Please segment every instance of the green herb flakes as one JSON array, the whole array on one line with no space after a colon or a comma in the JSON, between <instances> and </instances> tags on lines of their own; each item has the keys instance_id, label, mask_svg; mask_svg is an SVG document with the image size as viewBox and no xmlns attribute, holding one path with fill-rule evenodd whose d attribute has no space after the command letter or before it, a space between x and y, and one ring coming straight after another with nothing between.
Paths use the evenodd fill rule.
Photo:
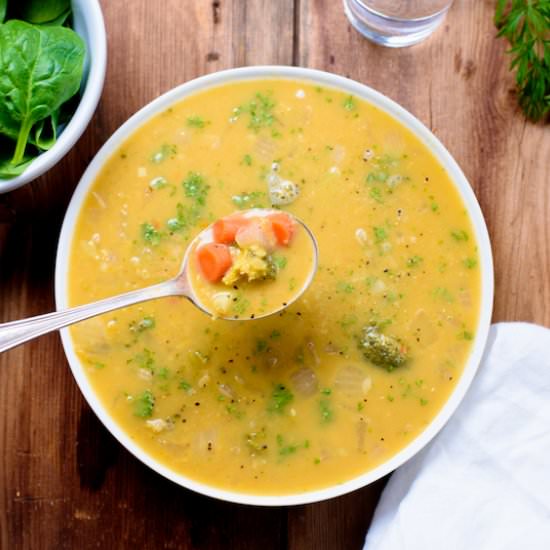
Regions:
<instances>
[{"instance_id":1,"label":"green herb flakes","mask_svg":"<svg viewBox=\"0 0 550 550\"><path fill-rule=\"evenodd\" d=\"M231 199L232 203L239 209L264 208L268 206L267 199L267 194L263 192L257 191L247 193L245 192L237 195L233 195Z\"/></svg>"},{"instance_id":2,"label":"green herb flakes","mask_svg":"<svg viewBox=\"0 0 550 550\"><path fill-rule=\"evenodd\" d=\"M157 246L161 241L163 235L150 223L144 223L140 226L141 228L141 235L144 241L149 244L153 246Z\"/></svg>"},{"instance_id":3,"label":"green herb flakes","mask_svg":"<svg viewBox=\"0 0 550 550\"><path fill-rule=\"evenodd\" d=\"M351 96L346 97L342 104L345 110L350 111L352 111L356 109L356 104L353 96L349 95Z\"/></svg>"},{"instance_id":4,"label":"green herb flakes","mask_svg":"<svg viewBox=\"0 0 550 550\"><path fill-rule=\"evenodd\" d=\"M294 397L291 391L283 384L279 383L274 388L269 402L268 403L267 410L272 413L276 413L283 414L287 406L293 401Z\"/></svg>"},{"instance_id":5,"label":"green herb flakes","mask_svg":"<svg viewBox=\"0 0 550 550\"><path fill-rule=\"evenodd\" d=\"M150 390L145 390L143 393L133 399L134 413L137 416L143 418L147 418L151 417L154 409L155 403L155 398Z\"/></svg>"},{"instance_id":6,"label":"green herb flakes","mask_svg":"<svg viewBox=\"0 0 550 550\"><path fill-rule=\"evenodd\" d=\"M191 116L189 116L186 121L187 122L187 126L200 129L204 128L206 124L205 120L202 117L195 115Z\"/></svg>"}]
</instances>

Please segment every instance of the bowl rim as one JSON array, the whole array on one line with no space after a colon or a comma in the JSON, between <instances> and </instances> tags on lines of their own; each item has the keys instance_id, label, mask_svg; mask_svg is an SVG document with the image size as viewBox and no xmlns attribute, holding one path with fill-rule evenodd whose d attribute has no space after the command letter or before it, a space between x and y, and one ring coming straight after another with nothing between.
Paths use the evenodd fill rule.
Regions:
<instances>
[{"instance_id":1,"label":"bowl rim","mask_svg":"<svg viewBox=\"0 0 550 550\"><path fill-rule=\"evenodd\" d=\"M438 139L415 117L391 99L365 85L344 77L315 69L285 66L254 66L230 69L213 73L191 80L168 91L142 108L117 129L96 155L81 178L68 207L62 226L56 259L55 292L57 309L62 309L68 306L67 280L73 233L83 202L97 174L114 151L145 122L174 103L205 89L233 82L262 79L286 79L314 84L347 92L371 103L402 123L422 141L448 172L467 209L478 244L481 276L481 300L478 325L471 352L461 376L449 398L427 427L403 449L375 468L344 482L321 489L283 495L260 495L220 489L178 474L150 456L131 439L109 414L94 391L75 352L68 329L61 330L61 340L73 375L88 403L105 426L127 450L152 469L181 486L211 497L235 503L264 506L285 506L318 502L342 495L363 487L385 476L411 458L429 443L447 422L462 400L478 369L487 340L492 312L494 285L492 255L488 231L479 205L470 184L454 159Z\"/></svg>"},{"instance_id":2,"label":"bowl rim","mask_svg":"<svg viewBox=\"0 0 550 550\"><path fill-rule=\"evenodd\" d=\"M89 61L89 70L83 92L76 110L52 147L35 158L23 173L11 179L0 179L0 194L11 191L33 181L48 171L64 157L72 148L87 128L96 109L104 86L107 58L107 47L105 26L99 0L89 0L77 1L78 8L83 14L82 20L88 36L87 43ZM75 0L71 0L74 5Z\"/></svg>"}]
</instances>

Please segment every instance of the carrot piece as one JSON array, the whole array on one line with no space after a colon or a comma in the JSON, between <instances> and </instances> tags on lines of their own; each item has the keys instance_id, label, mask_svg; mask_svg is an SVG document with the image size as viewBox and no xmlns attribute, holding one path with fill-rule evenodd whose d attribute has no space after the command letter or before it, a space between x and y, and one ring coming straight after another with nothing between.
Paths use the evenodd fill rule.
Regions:
<instances>
[{"instance_id":1,"label":"carrot piece","mask_svg":"<svg viewBox=\"0 0 550 550\"><path fill-rule=\"evenodd\" d=\"M288 246L295 232L295 222L290 215L283 212L269 215L268 218L271 221L274 233L279 245Z\"/></svg>"},{"instance_id":2,"label":"carrot piece","mask_svg":"<svg viewBox=\"0 0 550 550\"><path fill-rule=\"evenodd\" d=\"M232 258L228 246L218 243L208 243L197 249L196 254L197 260L202 273L207 280L211 282L217 282L222 279L225 274L232 264Z\"/></svg>"},{"instance_id":3,"label":"carrot piece","mask_svg":"<svg viewBox=\"0 0 550 550\"><path fill-rule=\"evenodd\" d=\"M213 225L213 238L216 243L231 244L235 241L235 236L238 230L248 224L248 220L240 216L229 216L229 217L218 219Z\"/></svg>"}]
</instances>

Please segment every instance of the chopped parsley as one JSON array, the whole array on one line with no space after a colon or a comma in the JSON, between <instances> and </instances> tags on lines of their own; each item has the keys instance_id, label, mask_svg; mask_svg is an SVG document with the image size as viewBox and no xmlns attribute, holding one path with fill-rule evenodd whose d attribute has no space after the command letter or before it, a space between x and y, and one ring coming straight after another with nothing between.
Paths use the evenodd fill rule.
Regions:
<instances>
[{"instance_id":1,"label":"chopped parsley","mask_svg":"<svg viewBox=\"0 0 550 550\"><path fill-rule=\"evenodd\" d=\"M339 293L352 294L355 288L354 285L348 282L344 281L339 281L337 284L337 292Z\"/></svg>"},{"instance_id":2,"label":"chopped parsley","mask_svg":"<svg viewBox=\"0 0 550 550\"><path fill-rule=\"evenodd\" d=\"M234 300L233 305L233 310L236 315L240 315L244 314L250 305L250 303L248 299L247 299L242 295L238 295L237 297L232 300Z\"/></svg>"},{"instance_id":3,"label":"chopped parsley","mask_svg":"<svg viewBox=\"0 0 550 550\"><path fill-rule=\"evenodd\" d=\"M158 151L157 151L152 155L150 160L155 164L159 164L168 158L174 158L177 153L177 149L176 145L172 144L163 144Z\"/></svg>"},{"instance_id":4,"label":"chopped parsley","mask_svg":"<svg viewBox=\"0 0 550 550\"><path fill-rule=\"evenodd\" d=\"M291 391L283 384L279 383L274 388L269 402L267 408L268 412L275 412L280 414L284 413L286 407L293 401L294 397Z\"/></svg>"},{"instance_id":5,"label":"chopped parsley","mask_svg":"<svg viewBox=\"0 0 550 550\"><path fill-rule=\"evenodd\" d=\"M146 222L141 225L141 235L143 239L150 245L157 246L161 241L163 234L156 229L151 223Z\"/></svg>"},{"instance_id":6,"label":"chopped parsley","mask_svg":"<svg viewBox=\"0 0 550 550\"><path fill-rule=\"evenodd\" d=\"M472 269L476 267L477 265L477 260L474 258L467 258L463 261L463 265L468 269Z\"/></svg>"},{"instance_id":7,"label":"chopped parsley","mask_svg":"<svg viewBox=\"0 0 550 550\"><path fill-rule=\"evenodd\" d=\"M155 360L154 353L150 350L144 347L143 351L138 353L132 358L127 361L129 363L135 363L140 368L148 370L153 372L155 368Z\"/></svg>"},{"instance_id":8,"label":"chopped parsley","mask_svg":"<svg viewBox=\"0 0 550 550\"><path fill-rule=\"evenodd\" d=\"M410 257L407 261L407 266L410 267L415 267L422 263L423 259L423 258L417 255Z\"/></svg>"},{"instance_id":9,"label":"chopped parsley","mask_svg":"<svg viewBox=\"0 0 550 550\"><path fill-rule=\"evenodd\" d=\"M205 120L202 117L195 115L187 117L187 124L189 127L198 128L204 128L206 124Z\"/></svg>"},{"instance_id":10,"label":"chopped parsley","mask_svg":"<svg viewBox=\"0 0 550 550\"><path fill-rule=\"evenodd\" d=\"M185 191L185 196L194 199L197 204L204 207L209 188L209 187L204 181L203 176L196 172L189 172L187 177L182 184Z\"/></svg>"},{"instance_id":11,"label":"chopped parsley","mask_svg":"<svg viewBox=\"0 0 550 550\"><path fill-rule=\"evenodd\" d=\"M353 97L354 96L349 95L351 96L346 97L344 101L343 102L343 106L345 110L349 111L353 111L356 107L355 101Z\"/></svg>"},{"instance_id":12,"label":"chopped parsley","mask_svg":"<svg viewBox=\"0 0 550 550\"><path fill-rule=\"evenodd\" d=\"M369 192L369 196L374 200L380 204L382 204L384 201L381 189L378 187L372 187Z\"/></svg>"},{"instance_id":13,"label":"chopped parsley","mask_svg":"<svg viewBox=\"0 0 550 550\"><path fill-rule=\"evenodd\" d=\"M321 399L319 402L319 407L321 415L321 420L323 423L327 423L333 420L333 412L331 406L330 401L326 399Z\"/></svg>"},{"instance_id":14,"label":"chopped parsley","mask_svg":"<svg viewBox=\"0 0 550 550\"><path fill-rule=\"evenodd\" d=\"M130 325L130 331L140 333L142 332L155 327L155 322L154 318L150 316L147 316L139 321L133 321Z\"/></svg>"},{"instance_id":15,"label":"chopped parsley","mask_svg":"<svg viewBox=\"0 0 550 550\"><path fill-rule=\"evenodd\" d=\"M242 162L247 166L251 166L252 164L252 156L249 154L245 154Z\"/></svg>"},{"instance_id":16,"label":"chopped parsley","mask_svg":"<svg viewBox=\"0 0 550 550\"><path fill-rule=\"evenodd\" d=\"M255 191L247 193L245 192L232 196L231 200L234 205L240 209L261 208L265 208L267 205L267 197L266 193L258 191Z\"/></svg>"},{"instance_id":17,"label":"chopped parsley","mask_svg":"<svg viewBox=\"0 0 550 550\"><path fill-rule=\"evenodd\" d=\"M184 390L185 392L189 392L192 388L191 384L183 380L181 380L178 386L178 388Z\"/></svg>"},{"instance_id":18,"label":"chopped parsley","mask_svg":"<svg viewBox=\"0 0 550 550\"><path fill-rule=\"evenodd\" d=\"M382 242L387 239L388 235L386 230L382 227L373 227L373 230L376 242L378 243Z\"/></svg>"},{"instance_id":19,"label":"chopped parsley","mask_svg":"<svg viewBox=\"0 0 550 550\"><path fill-rule=\"evenodd\" d=\"M451 231L451 236L454 240L458 242L463 241L468 241L469 237L468 233L464 230L455 230Z\"/></svg>"},{"instance_id":20,"label":"chopped parsley","mask_svg":"<svg viewBox=\"0 0 550 550\"><path fill-rule=\"evenodd\" d=\"M249 114L249 122L248 127L257 132L261 129L264 128L272 127L276 120L273 112L275 105L270 93L265 94L258 92L251 101L236 108L234 112L236 116L243 114Z\"/></svg>"},{"instance_id":21,"label":"chopped parsley","mask_svg":"<svg viewBox=\"0 0 550 550\"><path fill-rule=\"evenodd\" d=\"M284 269L287 265L287 259L285 256L273 255L272 254L271 259L271 260L278 270L280 270Z\"/></svg>"},{"instance_id":22,"label":"chopped parsley","mask_svg":"<svg viewBox=\"0 0 550 550\"><path fill-rule=\"evenodd\" d=\"M307 440L302 444L291 444L287 443L281 434L276 435L276 441L279 448L278 452L280 456L287 456L293 454L301 448L305 449L309 448L309 441Z\"/></svg>"},{"instance_id":23,"label":"chopped parsley","mask_svg":"<svg viewBox=\"0 0 550 550\"><path fill-rule=\"evenodd\" d=\"M386 182L389 176L390 175L386 172L382 171L377 171L379 172L371 172L368 174L366 179L367 183L382 183Z\"/></svg>"},{"instance_id":24,"label":"chopped parsley","mask_svg":"<svg viewBox=\"0 0 550 550\"><path fill-rule=\"evenodd\" d=\"M167 186L168 183L165 177L160 176L154 178L150 181L149 186L151 189L156 190L161 189Z\"/></svg>"},{"instance_id":25,"label":"chopped parsley","mask_svg":"<svg viewBox=\"0 0 550 550\"><path fill-rule=\"evenodd\" d=\"M150 390L145 390L142 394L134 398L133 402L134 404L134 414L139 417L143 418L147 418L151 417L154 409L155 403L155 398Z\"/></svg>"}]
</instances>

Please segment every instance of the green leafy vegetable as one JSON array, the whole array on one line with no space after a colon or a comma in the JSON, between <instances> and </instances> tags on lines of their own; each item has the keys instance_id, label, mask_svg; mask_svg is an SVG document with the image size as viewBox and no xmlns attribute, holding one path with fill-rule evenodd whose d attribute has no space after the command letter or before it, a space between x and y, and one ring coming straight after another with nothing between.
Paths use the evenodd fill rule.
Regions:
<instances>
[{"instance_id":1,"label":"green leafy vegetable","mask_svg":"<svg viewBox=\"0 0 550 550\"><path fill-rule=\"evenodd\" d=\"M497 0L494 22L499 31L497 36L506 38L512 47L507 52L512 55L511 69L516 69L516 81L519 103L526 116L536 121L545 118L550 111L550 0Z\"/></svg>"},{"instance_id":2,"label":"green leafy vegetable","mask_svg":"<svg viewBox=\"0 0 550 550\"><path fill-rule=\"evenodd\" d=\"M11 163L17 165L24 161L26 148L33 125L50 116L65 102L78 91L82 77L85 49L82 39L70 29L55 26L49 27L36 27L22 21L12 20L0 26L0 132L10 135L6 129L18 128L16 145Z\"/></svg>"},{"instance_id":3,"label":"green leafy vegetable","mask_svg":"<svg viewBox=\"0 0 550 550\"><path fill-rule=\"evenodd\" d=\"M0 23L3 23L5 19L7 8L7 0L0 0Z\"/></svg>"},{"instance_id":4,"label":"green leafy vegetable","mask_svg":"<svg viewBox=\"0 0 550 550\"><path fill-rule=\"evenodd\" d=\"M69 12L71 8L70 0L27 0L19 3L22 5L17 9L16 14L18 18L33 24L43 24L51 22L58 19Z\"/></svg>"},{"instance_id":5,"label":"green leafy vegetable","mask_svg":"<svg viewBox=\"0 0 550 550\"><path fill-rule=\"evenodd\" d=\"M42 150L48 150L55 144L57 137L57 131L59 116L59 110L56 110L47 118L38 122L33 128L34 138L34 144Z\"/></svg>"}]
</instances>

